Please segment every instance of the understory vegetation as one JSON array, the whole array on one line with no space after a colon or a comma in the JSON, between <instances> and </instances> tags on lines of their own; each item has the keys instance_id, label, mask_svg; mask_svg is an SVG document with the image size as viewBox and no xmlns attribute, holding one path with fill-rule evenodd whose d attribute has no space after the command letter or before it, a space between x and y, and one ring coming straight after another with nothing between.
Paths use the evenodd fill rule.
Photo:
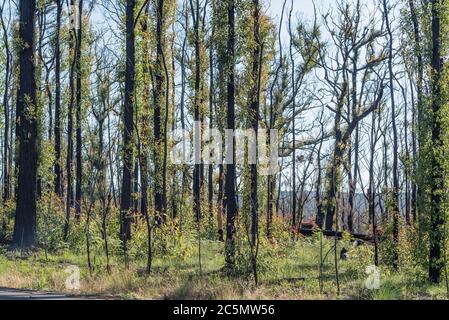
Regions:
<instances>
[{"instance_id":1,"label":"understory vegetation","mask_svg":"<svg viewBox=\"0 0 449 320\"><path fill-rule=\"evenodd\" d=\"M119 238L119 221L114 214L108 222L108 233L109 263L106 258L100 218L94 211L87 233L85 217L75 225L67 242L63 240L61 231L64 221L63 212L54 207L51 216L44 209L39 215L41 222L38 234L42 247L31 250L12 250L6 245L0 246L0 287L7 287L81 295L129 299L293 299L359 299L363 300L430 299L444 299L448 297L445 283L432 286L427 279L426 254L416 248L420 247L417 232L411 228L404 228L400 244L400 269L396 271L386 264L391 257L388 241L380 247L382 265L379 269L380 285L379 289L368 289L366 283L370 276L366 268L373 265L374 249L372 243L357 244L348 232L337 244L340 295L337 294L333 238L323 237L317 230L312 237L294 236L288 231L288 221L278 218L273 221L273 234L270 240L261 237L260 251L258 259L259 285L254 284L248 243L246 237L239 237L237 241L235 270L231 273L224 268L224 244L216 240L213 223L205 225L201 230L199 243L197 226L181 218L154 230L153 237L153 260L151 272L147 273L147 238L143 219L138 219L133 225L133 238L129 246L129 267L125 268L123 252ZM80 272L80 289L70 290L66 287L67 271L72 265L78 267ZM3 211L0 218L2 225L2 237L7 237L11 232L8 214ZM86 248L87 236L90 240L90 252L91 268L89 268ZM343 249L348 250L348 260L341 260L339 256ZM239 219L239 234L244 234L245 224ZM201 259L198 253L201 244Z\"/></svg>"}]
</instances>

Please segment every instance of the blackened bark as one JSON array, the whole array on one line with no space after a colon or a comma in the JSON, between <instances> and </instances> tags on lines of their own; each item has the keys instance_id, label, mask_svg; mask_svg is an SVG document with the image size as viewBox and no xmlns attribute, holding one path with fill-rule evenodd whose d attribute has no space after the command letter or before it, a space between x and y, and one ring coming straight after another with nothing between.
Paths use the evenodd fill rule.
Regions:
<instances>
[{"instance_id":1,"label":"blackened bark","mask_svg":"<svg viewBox=\"0 0 449 320\"><path fill-rule=\"evenodd\" d=\"M82 93L82 78L81 61L82 39L82 30L83 0L78 0L78 6L79 4L78 13L78 25L76 47L76 54L75 52L76 60L76 173L75 208L75 217L79 219L81 212L82 183L82 132L81 115Z\"/></svg>"},{"instance_id":2,"label":"blackened bark","mask_svg":"<svg viewBox=\"0 0 449 320\"><path fill-rule=\"evenodd\" d=\"M37 114L36 91L34 56L34 28L36 4L35 0L21 0L19 3L19 14L20 18L19 33L19 37L21 45L19 52L19 85L17 99L17 132L19 142L17 200L13 240L14 245L22 248L26 247L30 247L36 244L36 207L37 173L38 156L37 145L37 119L35 115Z\"/></svg>"},{"instance_id":3,"label":"blackened bark","mask_svg":"<svg viewBox=\"0 0 449 320\"><path fill-rule=\"evenodd\" d=\"M220 164L219 167L218 189L217 202L217 217L218 237L219 241L224 241L223 220L223 212L225 208L224 199L224 187L223 189L224 181L224 168L223 164Z\"/></svg>"},{"instance_id":4,"label":"blackened bark","mask_svg":"<svg viewBox=\"0 0 449 320\"><path fill-rule=\"evenodd\" d=\"M234 237L235 233L235 221L237 214L236 186L235 183L236 178L235 155L235 138L233 134L232 141L228 141L228 148L232 149L226 153L232 154L232 163L226 163L225 191L227 216L226 237L226 247L225 258L227 267L231 269L234 267L235 261L235 241ZM235 4L234 0L227 0L227 24L228 28L227 49L228 58L227 65L227 124L228 130L235 130Z\"/></svg>"},{"instance_id":5,"label":"blackened bark","mask_svg":"<svg viewBox=\"0 0 449 320\"><path fill-rule=\"evenodd\" d=\"M213 46L210 42L209 47L209 68L210 72L209 93L209 125L210 135L212 134L213 124L213 120L214 120L213 116L214 96L214 63ZM214 184L213 179L214 166L211 160L208 169L208 197L209 213L210 219L212 222L214 212L213 209ZM214 37L214 33L215 29L213 24L211 35L211 42L213 41Z\"/></svg>"},{"instance_id":6,"label":"blackened bark","mask_svg":"<svg viewBox=\"0 0 449 320\"><path fill-rule=\"evenodd\" d=\"M126 60L125 83L124 119L124 132L123 137L124 159L122 176L121 199L120 206L121 220L120 233L122 242L126 243L131 237L131 224L130 211L132 204L131 194L132 188L133 153L133 131L134 99L135 73L135 44L134 21L134 14L135 0L128 0L126 6Z\"/></svg>"},{"instance_id":7,"label":"blackened bark","mask_svg":"<svg viewBox=\"0 0 449 320\"><path fill-rule=\"evenodd\" d=\"M71 209L73 205L73 178L72 176L73 172L72 168L73 164L73 113L75 98L75 70L77 58L76 41L76 22L72 19L72 27L70 31L70 38L69 43L72 61L70 63L69 80L70 99L68 109L67 142L66 173L67 179L66 211L66 219L63 232L64 239L67 240L70 225ZM75 5L75 1L71 0L70 3L72 11ZM76 18L74 15L72 18Z\"/></svg>"},{"instance_id":8,"label":"blackened bark","mask_svg":"<svg viewBox=\"0 0 449 320\"><path fill-rule=\"evenodd\" d=\"M187 37L188 39L189 22L188 7L187 0L185 0L183 6L184 27L185 31L181 52L181 61L180 65L181 69L181 92L180 101L180 118L182 131L184 131L186 127L185 122L185 107L186 85L186 68L185 63L186 57ZM184 198L186 186L187 178L187 166L183 165L182 171L181 184L180 207L182 209L184 202ZM185 141L183 141L183 154L185 154L187 146Z\"/></svg>"},{"instance_id":9,"label":"blackened bark","mask_svg":"<svg viewBox=\"0 0 449 320\"><path fill-rule=\"evenodd\" d=\"M250 200L251 224L251 237L250 242L252 269L256 286L258 285L258 273L257 260L259 245L258 241L259 237L259 214L258 191L258 172L257 168L258 162L258 143L259 117L261 86L263 48L261 43L260 26L260 11L261 9L259 0L253 0L252 6L253 24L253 37L255 46L254 46L252 54L252 64L251 77L252 86L249 99L250 103L249 116L251 127L255 135L253 143L254 161L250 166Z\"/></svg>"},{"instance_id":10,"label":"blackened bark","mask_svg":"<svg viewBox=\"0 0 449 320\"><path fill-rule=\"evenodd\" d=\"M251 90L250 105L250 117L251 127L255 135L255 141L253 142L255 150L255 159L254 163L250 165L251 188L250 192L251 224L251 243L254 248L256 246L259 229L259 216L258 193L258 173L257 169L258 153L258 140L259 120L260 98L261 76L261 69L262 47L260 33L260 5L259 0L254 0L253 3L253 34L255 45L252 55L252 78L253 86Z\"/></svg>"},{"instance_id":11,"label":"blackened bark","mask_svg":"<svg viewBox=\"0 0 449 320\"><path fill-rule=\"evenodd\" d=\"M139 164L140 158L138 155L134 160L134 165L132 183L133 187L132 188L132 198L131 196L133 203L133 212L134 216L138 212L139 208L139 197L137 196L139 193L139 170L140 166ZM138 109L137 107L135 108L133 116L134 116L134 120L133 127L139 123L139 116ZM134 99L133 102L134 104Z\"/></svg>"},{"instance_id":12,"label":"blackened bark","mask_svg":"<svg viewBox=\"0 0 449 320\"><path fill-rule=\"evenodd\" d=\"M8 34L5 23L3 20L4 5L2 5L0 14L1 16L1 22L3 33L5 50L6 52L5 78L4 87L3 103L4 113L4 125L3 166L3 203L9 200L11 196L10 179L10 164L9 160L10 144L9 138L10 124L10 115L9 94L9 90L11 74L11 70L10 66L11 62L11 53L8 38Z\"/></svg>"},{"instance_id":13,"label":"blackened bark","mask_svg":"<svg viewBox=\"0 0 449 320\"><path fill-rule=\"evenodd\" d=\"M170 77L171 81L171 87L172 89L170 94L171 98L172 117L171 121L172 133L176 130L177 119L176 114L176 60L175 37L175 26L176 25L172 24L172 35L170 43L171 57L171 73ZM178 183L178 173L177 166L175 166L172 171L171 180L171 195L170 193L171 200L170 200L172 208L171 209L172 213L171 215L173 220L177 219L178 213L178 204L177 197L179 192ZM166 140L166 147L168 142ZM166 133L167 138L168 133Z\"/></svg>"},{"instance_id":14,"label":"blackened bark","mask_svg":"<svg viewBox=\"0 0 449 320\"><path fill-rule=\"evenodd\" d=\"M443 205L442 193L444 192L444 180L443 167L438 156L443 152L443 134L440 113L444 103L441 98L441 84L443 68L443 62L441 46L441 9L445 0L432 0L432 67L433 71L432 78L432 110L433 116L431 126L432 143L431 158L430 162L432 179L431 180L431 192L430 233L429 238L430 242L429 261L429 280L434 283L439 283L441 279L441 273L444 265L442 257L442 243L444 236L444 219L445 213Z\"/></svg>"},{"instance_id":15,"label":"blackened bark","mask_svg":"<svg viewBox=\"0 0 449 320\"><path fill-rule=\"evenodd\" d=\"M163 41L162 43L163 14L164 0L158 0L156 12L157 17L156 30L156 70L155 75L156 85L153 91L154 93L154 139L155 143L154 148L155 148L154 155L154 169L157 176L154 178L154 203L157 222L162 224L162 218L165 212L165 205L162 181L162 174L163 160L161 156L163 145L161 119L162 102L164 77L162 73L163 65Z\"/></svg>"},{"instance_id":16,"label":"blackened bark","mask_svg":"<svg viewBox=\"0 0 449 320\"><path fill-rule=\"evenodd\" d=\"M201 173L203 168L201 157L201 133L202 131L200 103L201 99L201 63L200 40L200 31L199 27L200 21L200 8L199 0L195 0L195 7L190 0L194 29L195 60L195 85L194 89L195 93L194 100L194 122L195 120L194 129L194 153L195 161L193 177L193 199L194 201L193 206L197 222L201 219L201 190L202 180Z\"/></svg>"},{"instance_id":17,"label":"blackened bark","mask_svg":"<svg viewBox=\"0 0 449 320\"><path fill-rule=\"evenodd\" d=\"M133 176L132 185L133 183L133 192L134 196L132 197L133 205L133 211L135 215L138 212L139 208L139 198L137 195L139 192L139 167L140 169L138 157L135 161L134 163ZM137 120L136 123L138 123Z\"/></svg>"},{"instance_id":18,"label":"blackened bark","mask_svg":"<svg viewBox=\"0 0 449 320\"><path fill-rule=\"evenodd\" d=\"M323 208L323 204L321 195L322 173L321 157L323 144L323 139L321 139L319 145L317 153L317 176L315 188L315 197L317 212L315 221L318 227L321 229L323 228L324 219L325 215ZM324 111L323 111L320 118L321 130L321 134L324 135L325 125L323 119Z\"/></svg>"},{"instance_id":19,"label":"blackened bark","mask_svg":"<svg viewBox=\"0 0 449 320\"><path fill-rule=\"evenodd\" d=\"M186 68L185 63L186 57L187 37L188 39L189 22L188 7L187 0L185 0L183 7L185 35L183 41L181 56L181 81L180 114L181 126L183 133L186 127L185 120L185 107L186 85ZM187 166L183 164L182 173L181 184L180 207L182 209L184 202L184 197L186 188L187 180ZM185 155L187 148L186 143L183 139L183 154Z\"/></svg>"},{"instance_id":20,"label":"blackened bark","mask_svg":"<svg viewBox=\"0 0 449 320\"><path fill-rule=\"evenodd\" d=\"M61 68L61 61L60 38L61 21L62 9L62 0L57 0L56 3L57 7L56 18L55 43L55 122L54 126L55 146L55 162L54 171L55 175L54 188L55 193L60 197L64 196L63 195L62 175L61 158L61 82L60 78Z\"/></svg>"},{"instance_id":21,"label":"blackened bark","mask_svg":"<svg viewBox=\"0 0 449 320\"><path fill-rule=\"evenodd\" d=\"M150 52L149 48L150 46L148 36L148 23L150 7L148 3L145 9L145 16L142 20L141 27L142 25L143 43L143 56L144 84L145 88L144 93L144 102L141 120L141 132L139 142L139 158L140 170L141 192L141 213L147 223L147 232L149 237L148 241L151 241L151 227L149 222L148 203L148 188L149 184L148 179L148 142L150 135L150 95L151 97L149 59ZM151 256L151 252L149 252L149 257ZM151 266L149 262L147 266ZM150 242L148 247L151 247Z\"/></svg>"}]
</instances>

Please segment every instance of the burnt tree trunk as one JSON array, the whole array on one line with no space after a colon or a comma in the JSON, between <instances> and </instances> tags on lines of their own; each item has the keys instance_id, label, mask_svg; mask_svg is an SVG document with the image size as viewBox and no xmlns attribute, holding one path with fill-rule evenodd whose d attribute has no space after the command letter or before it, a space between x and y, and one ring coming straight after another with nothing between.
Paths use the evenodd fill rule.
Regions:
<instances>
[{"instance_id":1,"label":"burnt tree trunk","mask_svg":"<svg viewBox=\"0 0 449 320\"><path fill-rule=\"evenodd\" d=\"M54 175L55 173L54 190L59 197L63 197L62 171L61 164L61 82L60 78L61 70L61 61L60 38L61 19L62 11L62 0L57 0L56 3L57 7L56 18L55 43L55 122L54 126L55 146L55 158Z\"/></svg>"},{"instance_id":2,"label":"burnt tree trunk","mask_svg":"<svg viewBox=\"0 0 449 320\"><path fill-rule=\"evenodd\" d=\"M212 135L213 124L214 116L213 118L214 94L214 63L213 46L210 42L209 55L209 68L210 72L209 95L209 125L210 135ZM208 169L208 201L210 221L212 221L214 213L213 206L214 187L213 176L214 170L214 166L211 160ZM211 35L211 42L214 38L214 33L215 29L213 24Z\"/></svg>"},{"instance_id":3,"label":"burnt tree trunk","mask_svg":"<svg viewBox=\"0 0 449 320\"><path fill-rule=\"evenodd\" d=\"M251 187L250 195L251 221L251 243L254 248L256 245L259 229L259 215L258 192L258 173L257 169L258 155L258 141L259 119L260 99L261 77L261 71L262 67L261 63L262 57L262 46L260 36L260 5L259 0L253 0L253 8L254 31L255 46L252 55L252 74L253 88L251 89L250 106L250 117L251 127L255 134L255 140L253 143L255 150L255 156L254 163L250 165Z\"/></svg>"},{"instance_id":4,"label":"burnt tree trunk","mask_svg":"<svg viewBox=\"0 0 449 320\"><path fill-rule=\"evenodd\" d=\"M157 19L156 26L156 54L155 87L153 91L154 93L154 112L153 116L154 126L154 170L156 174L154 181L154 203L156 219L159 224L162 223L162 219L165 212L165 203L162 178L163 174L162 172L163 160L161 156L163 149L163 141L161 121L161 115L163 100L162 102L164 81L163 70L163 37L162 33L163 23L163 14L164 0L158 0L156 12Z\"/></svg>"},{"instance_id":5,"label":"burnt tree trunk","mask_svg":"<svg viewBox=\"0 0 449 320\"><path fill-rule=\"evenodd\" d=\"M226 248L225 257L227 268L233 269L235 262L235 221L238 210L236 196L236 187L235 182L236 178L235 155L235 138L232 132L232 137L228 137L227 156L233 159L228 159L226 166L225 186L226 208L227 212L226 229ZM228 57L227 66L227 124L228 130L235 130L235 37L235 4L234 0L227 0L227 24L228 28L227 41L227 53Z\"/></svg>"},{"instance_id":6,"label":"burnt tree trunk","mask_svg":"<svg viewBox=\"0 0 449 320\"><path fill-rule=\"evenodd\" d=\"M317 211L316 218L316 222L317 226L321 229L323 228L324 219L325 215L323 208L323 203L321 195L322 173L321 157L323 144L323 139L321 139L319 145L317 153L317 176L315 188L315 198ZM322 120L323 120L324 111L323 111L320 118L321 128L321 133L324 134L325 126Z\"/></svg>"},{"instance_id":7,"label":"burnt tree trunk","mask_svg":"<svg viewBox=\"0 0 449 320\"><path fill-rule=\"evenodd\" d=\"M122 242L126 243L131 237L131 224L130 211L132 204L132 181L133 159L133 142L134 100L135 72L135 44L134 21L134 14L135 0L128 0L126 4L126 59L125 82L124 121L123 144L124 152L121 193L120 210L121 219L120 232Z\"/></svg>"},{"instance_id":8,"label":"burnt tree trunk","mask_svg":"<svg viewBox=\"0 0 449 320\"><path fill-rule=\"evenodd\" d=\"M70 224L71 209L73 205L73 178L72 176L73 172L72 168L73 164L73 111L75 99L75 70L77 58L76 41L76 22L73 20L77 17L72 13L71 21L72 27L70 31L70 37L69 44L71 55L70 53L71 58L69 74L69 92L70 99L68 108L67 143L66 170L67 189L66 202L66 219L63 232L65 241L67 240ZM74 9L75 1L71 0L70 4L73 11Z\"/></svg>"},{"instance_id":9,"label":"burnt tree trunk","mask_svg":"<svg viewBox=\"0 0 449 320\"><path fill-rule=\"evenodd\" d=\"M78 26L76 40L76 79L76 170L75 205L75 217L79 220L81 212L82 183L82 126L81 122L82 92L82 79L81 60L82 38L82 22L83 0L78 0Z\"/></svg>"},{"instance_id":10,"label":"burnt tree trunk","mask_svg":"<svg viewBox=\"0 0 449 320\"><path fill-rule=\"evenodd\" d=\"M431 130L432 142L432 146L430 163L432 176L430 190L431 190L430 233L429 237L430 241L429 262L429 280L434 283L439 283L441 279L441 273L444 265L442 255L442 244L444 237L444 220L445 213L443 204L444 182L444 169L441 163L440 157L443 152L444 143L443 140L443 132L440 113L443 106L441 85L443 69L443 61L441 43L442 32L441 31L442 7L444 1L432 0L432 67L433 71L432 82L432 114Z\"/></svg>"},{"instance_id":11,"label":"burnt tree trunk","mask_svg":"<svg viewBox=\"0 0 449 320\"><path fill-rule=\"evenodd\" d=\"M34 29L36 4L35 0L21 0L19 3L19 37L21 45L19 52L19 83L17 99L17 131L19 144L18 165L18 176L16 213L13 238L13 244L21 248L34 246L36 242L36 209L37 175L38 156L37 143L37 117L28 115L36 115L37 113L34 55L35 46L34 41Z\"/></svg>"},{"instance_id":12,"label":"burnt tree trunk","mask_svg":"<svg viewBox=\"0 0 449 320\"><path fill-rule=\"evenodd\" d=\"M193 207L195 215L197 221L200 221L201 217L201 196L202 176L201 174L203 169L201 155L201 138L202 126L201 119L202 121L201 108L201 63L200 40L200 30L199 26L200 22L200 7L199 0L195 0L195 7L191 1L191 11L193 22L194 31L195 61L194 108L194 161L195 159L193 178Z\"/></svg>"},{"instance_id":13,"label":"burnt tree trunk","mask_svg":"<svg viewBox=\"0 0 449 320\"><path fill-rule=\"evenodd\" d=\"M3 201L4 203L10 199L11 195L10 166L9 158L10 146L9 136L10 126L10 115L9 94L9 90L11 75L11 53L9 45L8 36L8 32L6 28L5 23L3 20L4 4L1 8L1 23L3 32L4 40L4 44L6 53L6 57L4 89L3 101L4 115L4 141L3 150L4 148L3 157Z\"/></svg>"}]
</instances>

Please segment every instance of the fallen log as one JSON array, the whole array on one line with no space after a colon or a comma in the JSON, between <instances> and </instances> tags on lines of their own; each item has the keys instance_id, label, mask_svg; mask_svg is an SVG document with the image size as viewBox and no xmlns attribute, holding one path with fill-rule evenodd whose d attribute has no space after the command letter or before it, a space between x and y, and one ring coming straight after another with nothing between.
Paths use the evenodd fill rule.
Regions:
<instances>
[{"instance_id":1,"label":"fallen log","mask_svg":"<svg viewBox=\"0 0 449 320\"><path fill-rule=\"evenodd\" d=\"M341 240L343 237L344 232L336 231L332 231L322 230L323 235L327 237L337 238L337 239ZM360 240L367 242L374 243L374 239L373 236L360 234L350 234L353 239ZM318 230L301 228L299 231L300 234L307 237L313 236L315 232L318 232Z\"/></svg>"}]
</instances>

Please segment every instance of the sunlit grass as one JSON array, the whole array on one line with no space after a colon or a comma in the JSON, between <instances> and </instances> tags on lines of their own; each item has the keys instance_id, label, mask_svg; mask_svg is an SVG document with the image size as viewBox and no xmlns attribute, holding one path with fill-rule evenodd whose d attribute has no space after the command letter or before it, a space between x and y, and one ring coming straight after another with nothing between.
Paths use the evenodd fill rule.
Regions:
<instances>
[{"instance_id":1,"label":"sunlit grass","mask_svg":"<svg viewBox=\"0 0 449 320\"><path fill-rule=\"evenodd\" d=\"M68 293L107 296L131 299L373 299L386 300L409 299L443 299L447 297L444 283L440 286L431 286L419 274L405 269L395 272L384 266L381 267L381 285L379 290L369 290L365 288L364 282L367 276L365 272L366 267L372 263L372 249L370 245L350 249L350 261L338 261L341 295L337 296L334 260L333 252L329 254L323 268L323 289L320 293L319 278L319 243L313 239L301 239L297 241L288 241L264 246L260 253L260 284L256 288L252 276L244 277L228 277L222 270L224 264L223 251L223 243L216 241L202 241L202 268L200 273L195 238L187 241L192 248L191 253L183 257L155 257L151 274L145 274L145 259L141 258L132 261L128 270L124 266L120 257L111 257L111 273L107 274L104 257L100 252L96 252L92 259L94 266L92 274L88 271L85 254L71 253L68 249L57 253L49 253L46 257L43 251L36 251L25 255L18 252L4 252L0 256L0 286L62 292ZM65 288L65 268L70 265L79 266L81 273L81 287L79 291L73 292ZM325 241L324 248L325 252L330 250L332 241ZM343 241L338 245L350 247L352 243Z\"/></svg>"}]
</instances>

